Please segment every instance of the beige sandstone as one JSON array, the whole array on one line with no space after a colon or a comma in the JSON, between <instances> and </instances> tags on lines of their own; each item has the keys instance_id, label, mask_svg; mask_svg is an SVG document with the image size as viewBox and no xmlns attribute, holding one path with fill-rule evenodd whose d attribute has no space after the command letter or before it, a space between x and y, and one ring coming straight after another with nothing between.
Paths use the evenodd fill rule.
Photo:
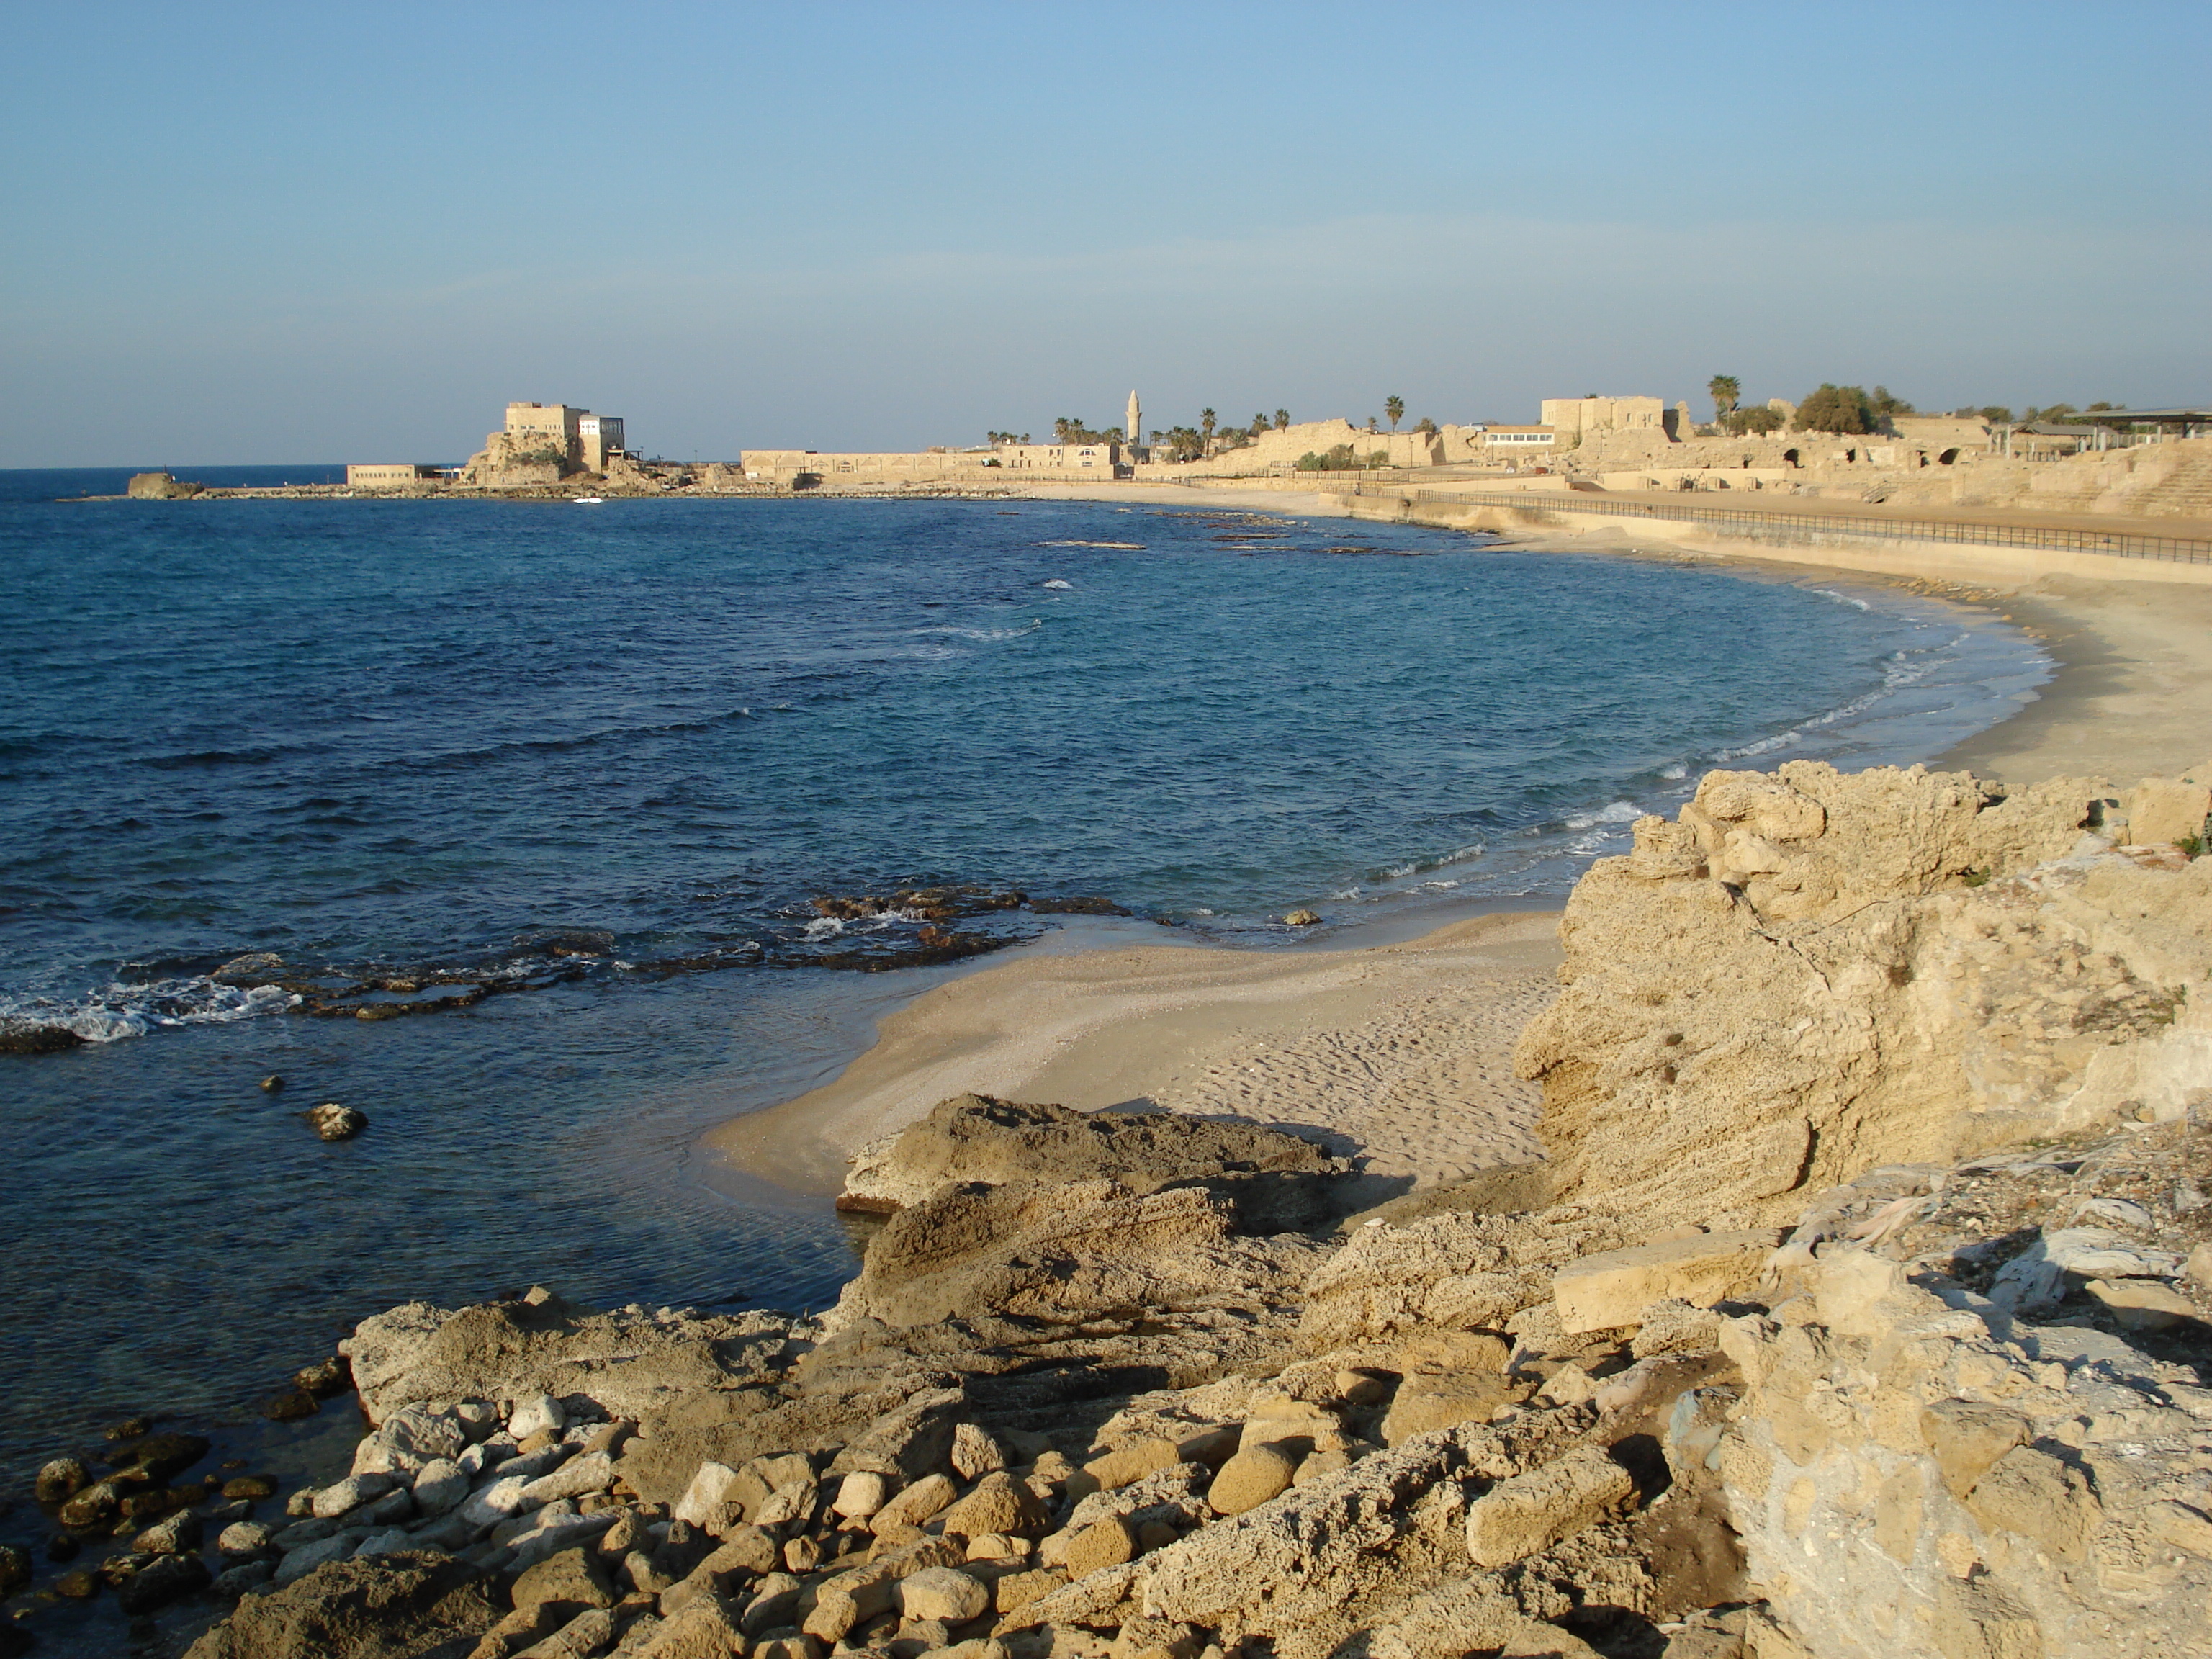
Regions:
<instances>
[{"instance_id":1,"label":"beige sandstone","mask_svg":"<svg viewBox=\"0 0 2212 1659\"><path fill-rule=\"evenodd\" d=\"M1553 1462L1502 1481L1469 1507L1466 1527L1468 1551L1477 1565L1500 1567L1530 1556L1622 1510L1634 1497L1634 1481L1622 1467L1595 1448L1582 1447Z\"/></svg>"},{"instance_id":2,"label":"beige sandstone","mask_svg":"<svg viewBox=\"0 0 2212 1659\"><path fill-rule=\"evenodd\" d=\"M1775 1231L1698 1233L1665 1243L1642 1245L1585 1257L1561 1268L1553 1279L1553 1294L1563 1328L1572 1334L1641 1324L1644 1310L1656 1301L1677 1300L1704 1309L1726 1298L1753 1282L1782 1237Z\"/></svg>"}]
</instances>

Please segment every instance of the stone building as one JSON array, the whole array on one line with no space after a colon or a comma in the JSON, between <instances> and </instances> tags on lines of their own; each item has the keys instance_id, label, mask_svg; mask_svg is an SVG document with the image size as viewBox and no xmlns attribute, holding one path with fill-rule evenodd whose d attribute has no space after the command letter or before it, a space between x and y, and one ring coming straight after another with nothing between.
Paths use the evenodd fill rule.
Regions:
<instances>
[{"instance_id":1,"label":"stone building","mask_svg":"<svg viewBox=\"0 0 2212 1659\"><path fill-rule=\"evenodd\" d=\"M1559 446L1577 445L1587 436L1599 432L1644 429L1668 431L1670 414L1662 399L1654 397L1594 397L1544 399L1540 404L1540 424L1555 429Z\"/></svg>"},{"instance_id":2,"label":"stone building","mask_svg":"<svg viewBox=\"0 0 2212 1659\"><path fill-rule=\"evenodd\" d=\"M422 483L436 482L439 470L431 464L349 464L346 468L348 487L354 489L410 488Z\"/></svg>"}]
</instances>

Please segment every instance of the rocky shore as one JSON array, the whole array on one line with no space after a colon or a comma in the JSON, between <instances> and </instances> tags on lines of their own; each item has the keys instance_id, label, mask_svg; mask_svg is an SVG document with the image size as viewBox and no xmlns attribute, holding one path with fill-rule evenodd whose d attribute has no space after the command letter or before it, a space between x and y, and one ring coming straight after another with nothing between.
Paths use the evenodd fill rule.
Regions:
<instances>
[{"instance_id":1,"label":"rocky shore","mask_svg":"<svg viewBox=\"0 0 2212 1659\"><path fill-rule=\"evenodd\" d=\"M1415 1186L1378 1206L1358 1159L1264 1124L955 1097L854 1161L845 1204L883 1217L859 1275L822 1316L572 1307L550 1290L456 1310L414 1303L363 1322L341 1346L367 1428L346 1473L257 1515L252 1494L175 1484L205 1451L181 1436L137 1441L115 1474L50 1467L38 1496L126 1612L230 1605L190 1646L194 1659L329 1656L691 1659L1364 1659L2106 1656L2196 1651L2212 1609L2212 872L2203 846L2212 768L2121 787L2080 778L2008 790L1969 775L1795 765L1707 776L1677 821L1641 820L1632 854L1597 864L1567 907L1560 993L1527 1027L1516 1063L1542 1090L1543 1161Z\"/></svg>"}]
</instances>

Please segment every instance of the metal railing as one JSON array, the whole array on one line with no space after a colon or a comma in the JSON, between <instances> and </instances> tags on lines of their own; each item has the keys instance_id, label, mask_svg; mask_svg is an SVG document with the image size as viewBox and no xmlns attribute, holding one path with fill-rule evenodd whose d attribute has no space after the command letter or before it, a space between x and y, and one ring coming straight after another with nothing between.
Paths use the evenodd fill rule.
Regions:
<instances>
[{"instance_id":1,"label":"metal railing","mask_svg":"<svg viewBox=\"0 0 2212 1659\"><path fill-rule=\"evenodd\" d=\"M1355 488L1355 493L1384 495L1414 501L1514 508L1531 512L1559 511L1632 519L1709 524L1717 528L1738 528L1745 534L1855 537L1866 539L1929 541L2075 552L2193 563L2212 563L2212 539L2149 534L2131 531L2106 531L1952 520L1895 519L1717 506L1608 501L1577 491L1467 492L1411 489L1370 491Z\"/></svg>"}]
</instances>

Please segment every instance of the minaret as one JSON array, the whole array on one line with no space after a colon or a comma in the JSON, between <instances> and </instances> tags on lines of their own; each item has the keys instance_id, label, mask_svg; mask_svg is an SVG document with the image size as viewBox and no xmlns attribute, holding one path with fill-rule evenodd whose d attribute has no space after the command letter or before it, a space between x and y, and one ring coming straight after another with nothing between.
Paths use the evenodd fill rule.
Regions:
<instances>
[{"instance_id":1,"label":"minaret","mask_svg":"<svg viewBox=\"0 0 2212 1659\"><path fill-rule=\"evenodd\" d=\"M1137 392L1133 388L1130 392L1127 406L1125 431L1127 442L1132 447L1142 446L1144 440L1141 423L1141 408Z\"/></svg>"}]
</instances>

